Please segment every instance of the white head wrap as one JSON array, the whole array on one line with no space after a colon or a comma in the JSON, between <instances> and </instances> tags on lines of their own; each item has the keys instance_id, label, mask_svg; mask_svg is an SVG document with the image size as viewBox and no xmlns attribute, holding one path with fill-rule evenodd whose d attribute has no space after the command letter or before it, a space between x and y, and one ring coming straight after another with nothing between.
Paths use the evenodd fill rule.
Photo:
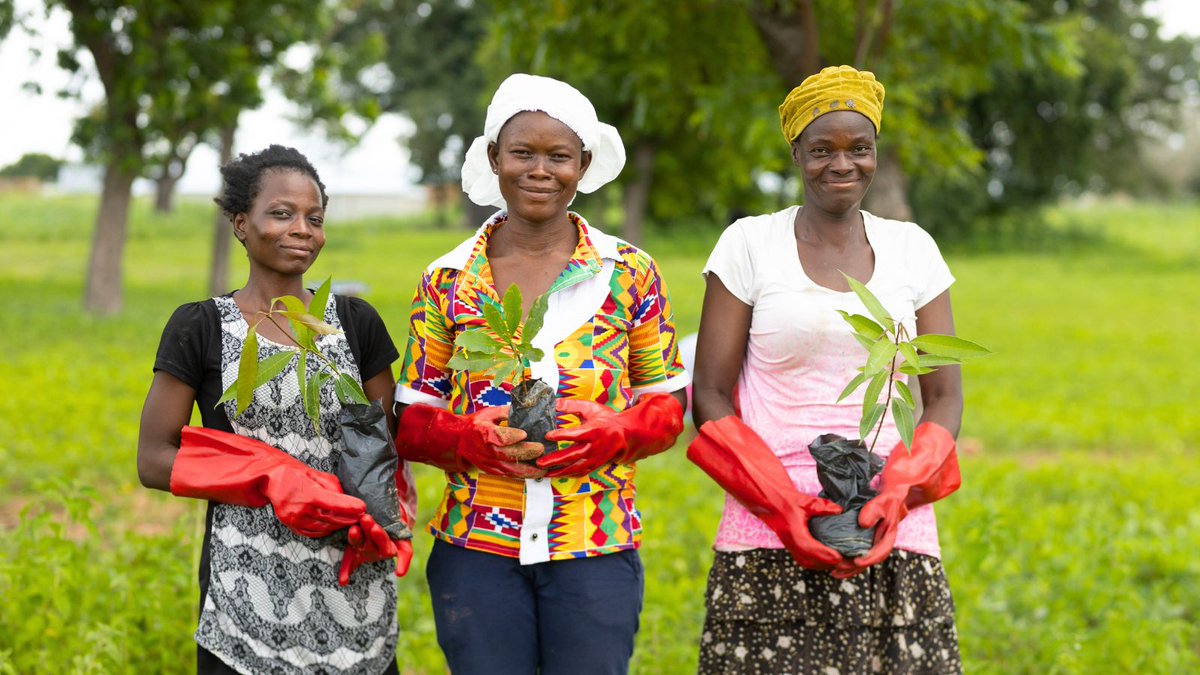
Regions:
<instances>
[{"instance_id":1,"label":"white head wrap","mask_svg":"<svg viewBox=\"0 0 1200 675\"><path fill-rule=\"evenodd\" d=\"M614 179L625 165L626 154L618 131L610 125L599 122L593 105L583 94L569 84L550 78L518 73L510 76L498 87L487 110L484 134L476 138L467 151L461 173L463 189L473 203L507 208L499 187L498 177L492 172L487 153L489 143L497 142L499 131L510 118L524 111L541 111L565 124L575 132L582 141L584 150L592 153L591 164L577 186L579 192L590 193Z\"/></svg>"}]
</instances>

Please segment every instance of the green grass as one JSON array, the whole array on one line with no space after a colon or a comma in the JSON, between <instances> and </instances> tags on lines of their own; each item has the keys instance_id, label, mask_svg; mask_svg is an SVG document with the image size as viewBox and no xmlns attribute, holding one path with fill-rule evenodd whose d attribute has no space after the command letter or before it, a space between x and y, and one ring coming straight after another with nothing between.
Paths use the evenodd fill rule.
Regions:
<instances>
[{"instance_id":1,"label":"green grass","mask_svg":"<svg viewBox=\"0 0 1200 675\"><path fill-rule=\"evenodd\" d=\"M958 624L968 673L1174 673L1200 670L1200 517L1193 512L1199 476L1200 416L1189 411L1200 393L1200 369L1190 350L1200 326L1200 206L1105 205L1053 210L1047 219L1070 245L1045 252L956 251L948 260L958 280L953 292L959 331L997 352L965 370L964 489L939 507L946 566L958 606ZM169 218L154 217L145 201L135 203L126 253L125 308L117 317L93 318L79 311L95 201L85 198L43 200L5 195L0 200L0 332L5 335L0 429L0 673L113 672L191 672L197 592L195 574L202 514L200 504L139 488L134 469L137 422L162 324L178 304L204 297L212 225L210 205L187 201ZM634 664L634 673L694 673L710 547L720 510L722 494L677 451L644 463L637 481L646 530L647 594ZM406 337L406 309L421 268L466 234L429 230L427 218L330 224L328 246L310 277L363 282L397 342ZM669 281L681 334L696 330L703 287L699 271L720 227L710 226L652 238L646 244ZM422 570L431 539L419 535L412 573L400 583L401 663L409 673L443 673ZM418 466L423 515L429 514L441 493L438 474ZM245 265L236 246L233 279L244 279Z\"/></svg>"}]
</instances>

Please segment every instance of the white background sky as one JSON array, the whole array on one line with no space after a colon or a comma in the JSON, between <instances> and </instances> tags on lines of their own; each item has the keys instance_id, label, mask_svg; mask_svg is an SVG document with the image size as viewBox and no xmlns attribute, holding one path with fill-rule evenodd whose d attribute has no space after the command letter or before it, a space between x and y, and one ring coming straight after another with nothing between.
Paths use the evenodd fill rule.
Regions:
<instances>
[{"instance_id":1,"label":"white background sky","mask_svg":"<svg viewBox=\"0 0 1200 675\"><path fill-rule=\"evenodd\" d=\"M70 42L65 11L58 10L45 20L42 1L16 0L18 14L35 15L29 23L39 34L35 38L16 28L0 46L0 166L7 165L30 151L78 160L80 153L69 141L74 120L102 98L102 89L93 76L84 86L84 102L58 99L54 93L69 82L67 74L55 65L55 50ZM318 168L332 193L387 193L412 191L413 173L406 160L406 153L397 141L409 122L395 116L384 116L353 151L348 153L292 124L287 118L291 105L275 94L258 110L242 114L234 152L252 151L273 143L289 144L304 151ZM1200 0L1156 0L1147 4L1147 12L1162 19L1166 36L1178 34L1200 35ZM179 190L184 193L214 194L219 185L216 152L203 145L194 152ZM37 96L23 89L22 84L32 80L42 84L43 94ZM35 46L43 51L40 60L30 54Z\"/></svg>"}]
</instances>

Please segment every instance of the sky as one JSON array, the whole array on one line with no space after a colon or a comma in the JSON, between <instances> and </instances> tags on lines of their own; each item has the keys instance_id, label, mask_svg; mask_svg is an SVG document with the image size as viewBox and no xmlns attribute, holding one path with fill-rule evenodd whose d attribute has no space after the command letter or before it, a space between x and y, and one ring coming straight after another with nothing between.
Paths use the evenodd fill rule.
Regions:
<instances>
[{"instance_id":1,"label":"sky","mask_svg":"<svg viewBox=\"0 0 1200 675\"><path fill-rule=\"evenodd\" d=\"M83 101L58 99L54 93L69 83L69 76L55 65L55 48L70 43L65 11L59 9L43 20L43 3L36 0L16 0L18 15L31 14L35 17L29 23L39 35L35 38L16 28L0 46L0 135L0 167L12 163L25 153L39 152L78 161L82 154L69 143L74 120L102 99L102 89L94 77L83 82ZM397 139L412 126L406 119L390 114L377 121L357 147L348 152L293 124L288 118L294 107L280 96L271 94L260 109L243 114L235 141L234 152L250 152L276 142L298 148L314 163L331 192L350 194L414 193L414 171L407 161L407 154ZM1147 4L1147 12L1161 19L1165 36L1184 34L1200 36L1200 0L1154 0ZM219 186L216 152L202 145L193 154L178 191L185 194L214 194ZM29 80L41 83L44 93L38 96L22 88ZM39 59L31 55L31 47L43 51Z\"/></svg>"}]
</instances>

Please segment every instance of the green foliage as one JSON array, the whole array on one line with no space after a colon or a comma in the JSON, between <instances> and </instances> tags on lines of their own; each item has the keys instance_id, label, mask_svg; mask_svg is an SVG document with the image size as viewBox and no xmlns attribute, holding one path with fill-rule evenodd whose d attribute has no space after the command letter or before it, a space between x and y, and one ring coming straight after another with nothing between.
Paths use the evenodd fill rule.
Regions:
<instances>
[{"instance_id":1,"label":"green foliage","mask_svg":"<svg viewBox=\"0 0 1200 675\"><path fill-rule=\"evenodd\" d=\"M1200 373L1188 335L1200 334L1200 314L1179 310L1200 305L1200 204L1105 204L1056 208L1044 220L1053 232L1074 232L1071 247L1042 252L955 251L950 256L956 324L964 335L980 336L996 353L972 365L965 380L966 414L960 443L964 488L937 506L944 558L958 613L957 622L967 673L1179 673L1200 671L1199 525L1193 504L1199 476L1200 419L1192 410L1200 394ZM20 393L0 400L0 672L191 673L198 598L196 571L204 515L200 504L143 489L135 477L137 425L161 328L178 304L205 297L206 269L194 251L207 248L211 203L184 200L173 218L156 217L148 200L134 200L130 223L127 309L105 320L81 313L77 303L94 198L9 196L0 201L0 334L6 335L4 377L19 384ZM646 594L631 673L673 675L695 672L711 548L724 496L705 475L682 458L685 439L674 450L638 465L638 507L643 517ZM461 233L431 231L428 217L327 224L327 246L311 274L362 281L398 345L405 339L414 287L425 265L461 241ZM646 243L669 283L680 336L696 332L704 286L700 270L721 228L698 222L692 229L651 236ZM436 641L424 568L433 538L417 533L412 571L398 582L401 671L414 675L446 672ZM445 485L441 471L415 466L422 522L432 517ZM235 259L234 278L245 278L246 262Z\"/></svg>"},{"instance_id":2,"label":"green foliage","mask_svg":"<svg viewBox=\"0 0 1200 675\"><path fill-rule=\"evenodd\" d=\"M910 338L906 326L893 319L873 293L857 280L843 273L849 286L873 318L838 310L839 315L849 324L855 337L868 351L867 362L837 398L840 402L867 382L859 431L860 438L865 439L872 428L877 429L868 449L872 451L882 429L886 410L890 408L902 442L910 451L914 432L915 401L906 384L897 378L898 374L918 376L927 374L942 366L958 365L970 359L986 355L989 351L976 343L954 336L934 334L922 334ZM886 383L887 389L883 404L878 401Z\"/></svg>"},{"instance_id":3,"label":"green foliage","mask_svg":"<svg viewBox=\"0 0 1200 675\"><path fill-rule=\"evenodd\" d=\"M306 413L319 433L320 398L319 393L326 383L332 381L338 399L344 403L369 404L360 384L350 375L341 371L333 360L320 351L316 343L317 336L343 332L319 318L324 316L329 301L332 277L327 277L307 305L297 297L289 295L272 298L268 312L260 312L260 317L249 327L240 357L237 378L223 393L217 404L231 400L235 401L237 415L242 414L252 402L254 390L271 380L286 368L293 358L297 358L297 379ZM259 361L257 327L265 321L273 323L294 343L295 349L275 353ZM278 317L287 320L290 331L278 323Z\"/></svg>"},{"instance_id":4,"label":"green foliage","mask_svg":"<svg viewBox=\"0 0 1200 675\"><path fill-rule=\"evenodd\" d=\"M496 379L515 383L529 363L540 361L544 356L543 350L533 347L532 343L541 328L548 305L548 297L545 293L534 299L522 325L523 299L519 288L514 282L506 291L499 306L486 301L483 310L486 326L466 329L455 338L455 352L446 365L454 370L467 370L474 373L491 372Z\"/></svg>"},{"instance_id":5,"label":"green foliage","mask_svg":"<svg viewBox=\"0 0 1200 675\"><path fill-rule=\"evenodd\" d=\"M15 162L0 169L0 177L36 177L43 181L56 181L59 169L65 161L40 153L26 153Z\"/></svg>"}]
</instances>

